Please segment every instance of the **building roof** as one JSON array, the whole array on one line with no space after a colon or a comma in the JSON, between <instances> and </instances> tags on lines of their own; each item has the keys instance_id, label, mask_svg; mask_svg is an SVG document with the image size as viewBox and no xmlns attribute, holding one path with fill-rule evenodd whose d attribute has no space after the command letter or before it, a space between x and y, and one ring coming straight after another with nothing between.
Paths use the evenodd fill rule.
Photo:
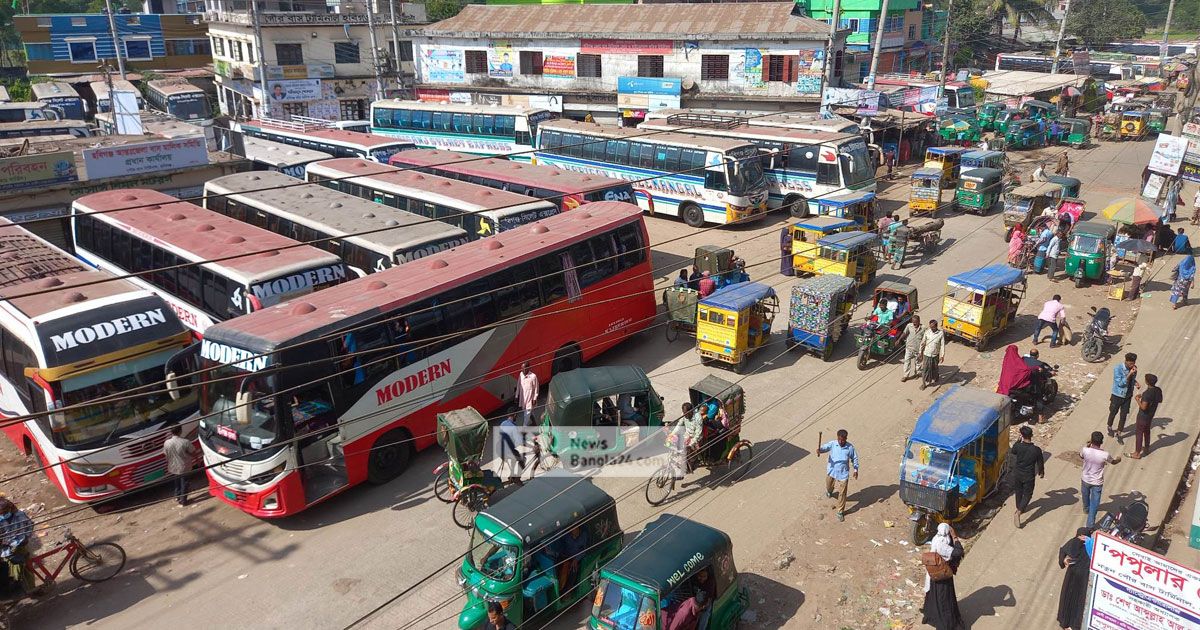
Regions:
<instances>
[{"instance_id":1,"label":"building roof","mask_svg":"<svg viewBox=\"0 0 1200 630\"><path fill-rule=\"evenodd\" d=\"M1016 96L1031 95L1067 87L1080 87L1091 77L1068 74L1048 74L1028 71L1006 70L987 72L981 79L986 83L985 93L1000 96Z\"/></svg>"},{"instance_id":2,"label":"building roof","mask_svg":"<svg viewBox=\"0 0 1200 630\"><path fill-rule=\"evenodd\" d=\"M790 2L739 3L702 4L632 4L626 5L580 4L514 6L492 5L467 5L458 15L427 26L421 33L427 36L444 36L506 38L566 37L670 40L674 39L739 40L767 39L824 40L828 33L828 24L814 19L792 14L794 4Z\"/></svg>"}]
</instances>

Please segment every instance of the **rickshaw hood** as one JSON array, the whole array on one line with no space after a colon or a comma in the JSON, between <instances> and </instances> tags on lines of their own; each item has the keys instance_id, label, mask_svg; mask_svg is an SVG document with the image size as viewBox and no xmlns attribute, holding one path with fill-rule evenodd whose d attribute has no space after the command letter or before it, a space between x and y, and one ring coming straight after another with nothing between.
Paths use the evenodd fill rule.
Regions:
<instances>
[{"instance_id":1,"label":"rickshaw hood","mask_svg":"<svg viewBox=\"0 0 1200 630\"><path fill-rule=\"evenodd\" d=\"M603 573L614 575L657 591L660 595L668 593L703 568L712 564L714 572L720 569L714 564L719 553L731 553L732 544L728 535L721 531L677 515L663 514L647 525L627 547L603 569Z\"/></svg>"},{"instance_id":2,"label":"rickshaw hood","mask_svg":"<svg viewBox=\"0 0 1200 630\"><path fill-rule=\"evenodd\" d=\"M699 303L704 306L734 311L739 311L753 305L763 298L776 295L774 289L764 284L753 282L743 282L735 285L731 285L716 291Z\"/></svg>"},{"instance_id":3,"label":"rickshaw hood","mask_svg":"<svg viewBox=\"0 0 1200 630\"><path fill-rule=\"evenodd\" d=\"M1003 395L978 389L954 385L931 405L917 420L910 439L951 451L958 451L977 439L995 423L999 420L1010 404L1009 398Z\"/></svg>"},{"instance_id":4,"label":"rickshaw hood","mask_svg":"<svg viewBox=\"0 0 1200 630\"><path fill-rule=\"evenodd\" d=\"M1005 265L992 265L949 276L948 282L971 289L985 292L1016 283L1024 280L1025 276L1021 270Z\"/></svg>"}]
</instances>

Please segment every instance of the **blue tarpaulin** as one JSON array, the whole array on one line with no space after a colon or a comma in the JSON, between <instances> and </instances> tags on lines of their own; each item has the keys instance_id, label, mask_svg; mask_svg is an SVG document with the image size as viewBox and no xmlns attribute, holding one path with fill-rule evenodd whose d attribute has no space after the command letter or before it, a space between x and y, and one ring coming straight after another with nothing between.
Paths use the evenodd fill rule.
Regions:
<instances>
[{"instance_id":1,"label":"blue tarpaulin","mask_svg":"<svg viewBox=\"0 0 1200 630\"><path fill-rule=\"evenodd\" d=\"M987 291L1018 282L1024 279L1024 274L1021 270L1005 265L992 265L950 276L947 280L952 283L979 291Z\"/></svg>"},{"instance_id":2,"label":"blue tarpaulin","mask_svg":"<svg viewBox=\"0 0 1200 630\"><path fill-rule=\"evenodd\" d=\"M917 420L911 439L947 450L957 451L981 437L1000 417L1009 402L1008 397L983 390L954 385L931 405Z\"/></svg>"},{"instance_id":3,"label":"blue tarpaulin","mask_svg":"<svg viewBox=\"0 0 1200 630\"><path fill-rule=\"evenodd\" d=\"M821 205L827 205L836 207L840 207L862 202L868 202L874 200L876 196L874 192L862 191L854 191L821 197L816 200Z\"/></svg>"},{"instance_id":4,"label":"blue tarpaulin","mask_svg":"<svg viewBox=\"0 0 1200 630\"><path fill-rule=\"evenodd\" d=\"M831 232L853 226L857 225L857 222L849 218L842 218L823 215L819 215L802 220L796 223L796 227L807 230L827 232Z\"/></svg>"},{"instance_id":5,"label":"blue tarpaulin","mask_svg":"<svg viewBox=\"0 0 1200 630\"><path fill-rule=\"evenodd\" d=\"M752 282L745 282L726 287L715 292L700 302L701 305L735 311L750 307L762 298L775 295L774 289L764 284Z\"/></svg>"},{"instance_id":6,"label":"blue tarpaulin","mask_svg":"<svg viewBox=\"0 0 1200 630\"><path fill-rule=\"evenodd\" d=\"M878 235L872 232L851 231L833 234L820 239L817 244L827 246L839 249L851 249L878 240Z\"/></svg>"}]
</instances>

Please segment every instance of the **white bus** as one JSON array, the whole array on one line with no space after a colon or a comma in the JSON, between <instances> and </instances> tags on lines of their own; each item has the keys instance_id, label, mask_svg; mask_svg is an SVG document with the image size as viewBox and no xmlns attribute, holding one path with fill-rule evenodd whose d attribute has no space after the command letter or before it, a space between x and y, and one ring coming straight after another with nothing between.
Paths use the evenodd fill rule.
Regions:
<instances>
[{"instance_id":1,"label":"white bus","mask_svg":"<svg viewBox=\"0 0 1200 630\"><path fill-rule=\"evenodd\" d=\"M372 133L401 138L423 148L433 148L487 155L522 153L509 158L529 163L533 141L540 123L557 118L554 112L538 108L420 102L394 99L373 102L371 109Z\"/></svg>"},{"instance_id":2,"label":"white bus","mask_svg":"<svg viewBox=\"0 0 1200 630\"><path fill-rule=\"evenodd\" d=\"M90 82L89 86L94 95L95 101L95 112L99 113L111 111L111 103L109 86L108 82L102 81ZM112 89L118 91L132 92L136 95L138 111L145 109L145 102L139 90L129 81L125 80L113 79L111 81Z\"/></svg>"},{"instance_id":3,"label":"white bus","mask_svg":"<svg viewBox=\"0 0 1200 630\"><path fill-rule=\"evenodd\" d=\"M160 79L146 82L146 99L154 109L184 121L205 127L213 125L213 115L208 96L202 89L182 79Z\"/></svg>"},{"instance_id":4,"label":"white bus","mask_svg":"<svg viewBox=\"0 0 1200 630\"><path fill-rule=\"evenodd\" d=\"M32 83L31 88L34 100L56 109L62 114L61 118L84 121L87 116L87 109L85 103L78 93L69 83L50 81L51 82Z\"/></svg>"},{"instance_id":5,"label":"white bus","mask_svg":"<svg viewBox=\"0 0 1200 630\"><path fill-rule=\"evenodd\" d=\"M308 180L332 189L462 228L472 240L489 236L541 220L559 213L558 206L548 201L484 186L354 158L344 158L317 163L308 166Z\"/></svg>"},{"instance_id":6,"label":"white bus","mask_svg":"<svg viewBox=\"0 0 1200 630\"><path fill-rule=\"evenodd\" d=\"M275 142L323 152L336 157L358 157L384 163L395 153L416 148L412 143L368 133L362 133L335 128L330 122L311 121L303 122L282 121L274 119L258 119L241 123L235 128L246 136L261 138Z\"/></svg>"},{"instance_id":7,"label":"white bus","mask_svg":"<svg viewBox=\"0 0 1200 630\"><path fill-rule=\"evenodd\" d=\"M707 223L723 224L763 218L767 211L768 189L757 147L752 142L680 133L655 133L566 120L559 120L540 125L535 162L571 170L632 181L642 208L652 213L681 217L689 226L700 227Z\"/></svg>"},{"instance_id":8,"label":"white bus","mask_svg":"<svg viewBox=\"0 0 1200 630\"><path fill-rule=\"evenodd\" d=\"M88 137L92 135L92 129L86 122L78 120L42 120L38 121L16 122L0 122L0 139L17 139L37 137L39 141L56 138L73 138Z\"/></svg>"},{"instance_id":9,"label":"white bus","mask_svg":"<svg viewBox=\"0 0 1200 630\"><path fill-rule=\"evenodd\" d=\"M0 123L21 123L33 121L58 121L63 119L58 111L40 102L11 102L9 103L0 103Z\"/></svg>"},{"instance_id":10,"label":"white bus","mask_svg":"<svg viewBox=\"0 0 1200 630\"><path fill-rule=\"evenodd\" d=\"M74 201L72 209L72 228L77 256L92 266L120 275L144 274L130 281L162 296L197 337L215 323L252 312L347 280L347 270L338 256L153 190L124 189L91 194ZM168 269L189 263L203 264ZM244 252L244 257L228 258Z\"/></svg>"},{"instance_id":11,"label":"white bus","mask_svg":"<svg viewBox=\"0 0 1200 630\"><path fill-rule=\"evenodd\" d=\"M842 192L876 190L875 173L865 140L857 134L842 134L783 128L738 125L727 127L690 127L689 132L699 135L755 144L764 152L763 165L770 194L770 208L786 207L793 216L804 217L810 214L808 200ZM675 130L678 126L662 119L643 122L638 128L648 130Z\"/></svg>"},{"instance_id":12,"label":"white bus","mask_svg":"<svg viewBox=\"0 0 1200 630\"><path fill-rule=\"evenodd\" d=\"M304 182L278 172L265 171L229 175L211 180L205 186L205 207L239 220L303 242L309 242L338 256L358 275L375 272L466 243L470 240L464 230L320 186Z\"/></svg>"},{"instance_id":13,"label":"white bus","mask_svg":"<svg viewBox=\"0 0 1200 630\"><path fill-rule=\"evenodd\" d=\"M243 136L244 157L252 162L252 169L256 171L276 171L302 180L307 178L307 166L315 162L329 160L333 157L325 152L293 146L264 139L248 136ZM377 162L370 163L379 166Z\"/></svg>"},{"instance_id":14,"label":"white bus","mask_svg":"<svg viewBox=\"0 0 1200 630\"><path fill-rule=\"evenodd\" d=\"M181 121L169 115L149 110L140 112L140 116L143 133L169 139L204 136L205 129L195 124ZM95 114L96 132L101 135L117 135L113 112L109 111Z\"/></svg>"},{"instance_id":15,"label":"white bus","mask_svg":"<svg viewBox=\"0 0 1200 630\"><path fill-rule=\"evenodd\" d=\"M168 436L166 428L184 421L197 408L194 394L173 395L162 388L137 389L162 383L169 357L191 344L191 335L161 297L102 271L90 269L74 258L22 228L0 219L0 288L0 417L5 433L22 453L48 465L44 472L71 502L94 501L150 484L167 474L161 446ZM131 393L142 394L125 400L96 400ZM40 414L28 419L12 420L30 414Z\"/></svg>"}]
</instances>

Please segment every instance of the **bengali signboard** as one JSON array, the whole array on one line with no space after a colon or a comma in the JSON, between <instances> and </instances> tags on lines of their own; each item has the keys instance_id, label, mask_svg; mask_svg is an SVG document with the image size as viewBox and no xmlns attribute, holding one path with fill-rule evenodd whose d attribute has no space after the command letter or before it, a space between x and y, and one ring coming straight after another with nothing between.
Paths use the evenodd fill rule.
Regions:
<instances>
[{"instance_id":1,"label":"bengali signboard","mask_svg":"<svg viewBox=\"0 0 1200 630\"><path fill-rule=\"evenodd\" d=\"M1200 183L1200 164L1196 164L1185 162L1181 166L1180 175L1183 179L1194 182ZM1193 538L1196 542L1195 546L1200 549L1200 512L1197 512L1196 520L1193 524Z\"/></svg>"},{"instance_id":2,"label":"bengali signboard","mask_svg":"<svg viewBox=\"0 0 1200 630\"><path fill-rule=\"evenodd\" d=\"M78 177L73 152L66 151L36 155L30 155L0 159L0 191L8 191L42 187L54 184L77 181Z\"/></svg>"},{"instance_id":3,"label":"bengali signboard","mask_svg":"<svg viewBox=\"0 0 1200 630\"><path fill-rule=\"evenodd\" d=\"M84 150L83 155L86 172L89 179L100 179L171 170L208 164L208 155L205 138L201 136Z\"/></svg>"},{"instance_id":4,"label":"bengali signboard","mask_svg":"<svg viewBox=\"0 0 1200 630\"><path fill-rule=\"evenodd\" d=\"M618 77L618 108L625 109L641 109L651 111L667 108L679 108L682 80L677 78Z\"/></svg>"},{"instance_id":5,"label":"bengali signboard","mask_svg":"<svg viewBox=\"0 0 1200 630\"><path fill-rule=\"evenodd\" d=\"M1089 51L1081 50L1072 53L1072 62L1073 74L1078 75L1091 75L1091 68L1090 55Z\"/></svg>"},{"instance_id":6,"label":"bengali signboard","mask_svg":"<svg viewBox=\"0 0 1200 630\"><path fill-rule=\"evenodd\" d=\"M1178 630L1200 627L1200 573L1144 549L1103 533L1097 533L1090 566L1091 578L1088 603L1083 627L1087 630L1117 630L1151 628Z\"/></svg>"},{"instance_id":7,"label":"bengali signboard","mask_svg":"<svg viewBox=\"0 0 1200 630\"><path fill-rule=\"evenodd\" d=\"M316 63L314 64L292 65L272 65L266 66L266 79L271 80L308 79L332 79L335 75L334 65L328 64Z\"/></svg>"},{"instance_id":8,"label":"bengali signboard","mask_svg":"<svg viewBox=\"0 0 1200 630\"><path fill-rule=\"evenodd\" d=\"M864 115L873 115L878 114L882 97L881 92L877 91L863 90L851 88L826 88L822 105L826 108L833 106L847 107L853 105L856 109L856 113Z\"/></svg>"},{"instance_id":9,"label":"bengali signboard","mask_svg":"<svg viewBox=\"0 0 1200 630\"><path fill-rule=\"evenodd\" d=\"M488 76L492 78L508 79L513 77L513 60L515 56L510 42L506 40L492 40L489 48L487 52Z\"/></svg>"},{"instance_id":10,"label":"bengali signboard","mask_svg":"<svg viewBox=\"0 0 1200 630\"><path fill-rule=\"evenodd\" d=\"M424 48L421 54L421 66L424 80L431 83L465 83L465 65L463 51L458 49Z\"/></svg>"},{"instance_id":11,"label":"bengali signboard","mask_svg":"<svg viewBox=\"0 0 1200 630\"><path fill-rule=\"evenodd\" d=\"M270 91L270 99L274 102L302 102L322 99L322 85L320 79L298 79L296 80L277 80L269 81L267 86ZM255 87L256 92L260 91Z\"/></svg>"},{"instance_id":12,"label":"bengali signboard","mask_svg":"<svg viewBox=\"0 0 1200 630\"><path fill-rule=\"evenodd\" d=\"M1188 148L1189 142L1187 138L1165 134L1159 134L1155 141L1155 147L1149 162L1149 168L1154 171L1168 175L1177 175Z\"/></svg>"},{"instance_id":13,"label":"bengali signboard","mask_svg":"<svg viewBox=\"0 0 1200 630\"><path fill-rule=\"evenodd\" d=\"M543 59L543 77L565 79L573 79L576 75L576 57L573 55L545 55Z\"/></svg>"},{"instance_id":14,"label":"bengali signboard","mask_svg":"<svg viewBox=\"0 0 1200 630\"><path fill-rule=\"evenodd\" d=\"M613 39L580 39L580 52L586 54L633 54L668 55L673 52L674 44L672 40L635 40Z\"/></svg>"}]
</instances>

